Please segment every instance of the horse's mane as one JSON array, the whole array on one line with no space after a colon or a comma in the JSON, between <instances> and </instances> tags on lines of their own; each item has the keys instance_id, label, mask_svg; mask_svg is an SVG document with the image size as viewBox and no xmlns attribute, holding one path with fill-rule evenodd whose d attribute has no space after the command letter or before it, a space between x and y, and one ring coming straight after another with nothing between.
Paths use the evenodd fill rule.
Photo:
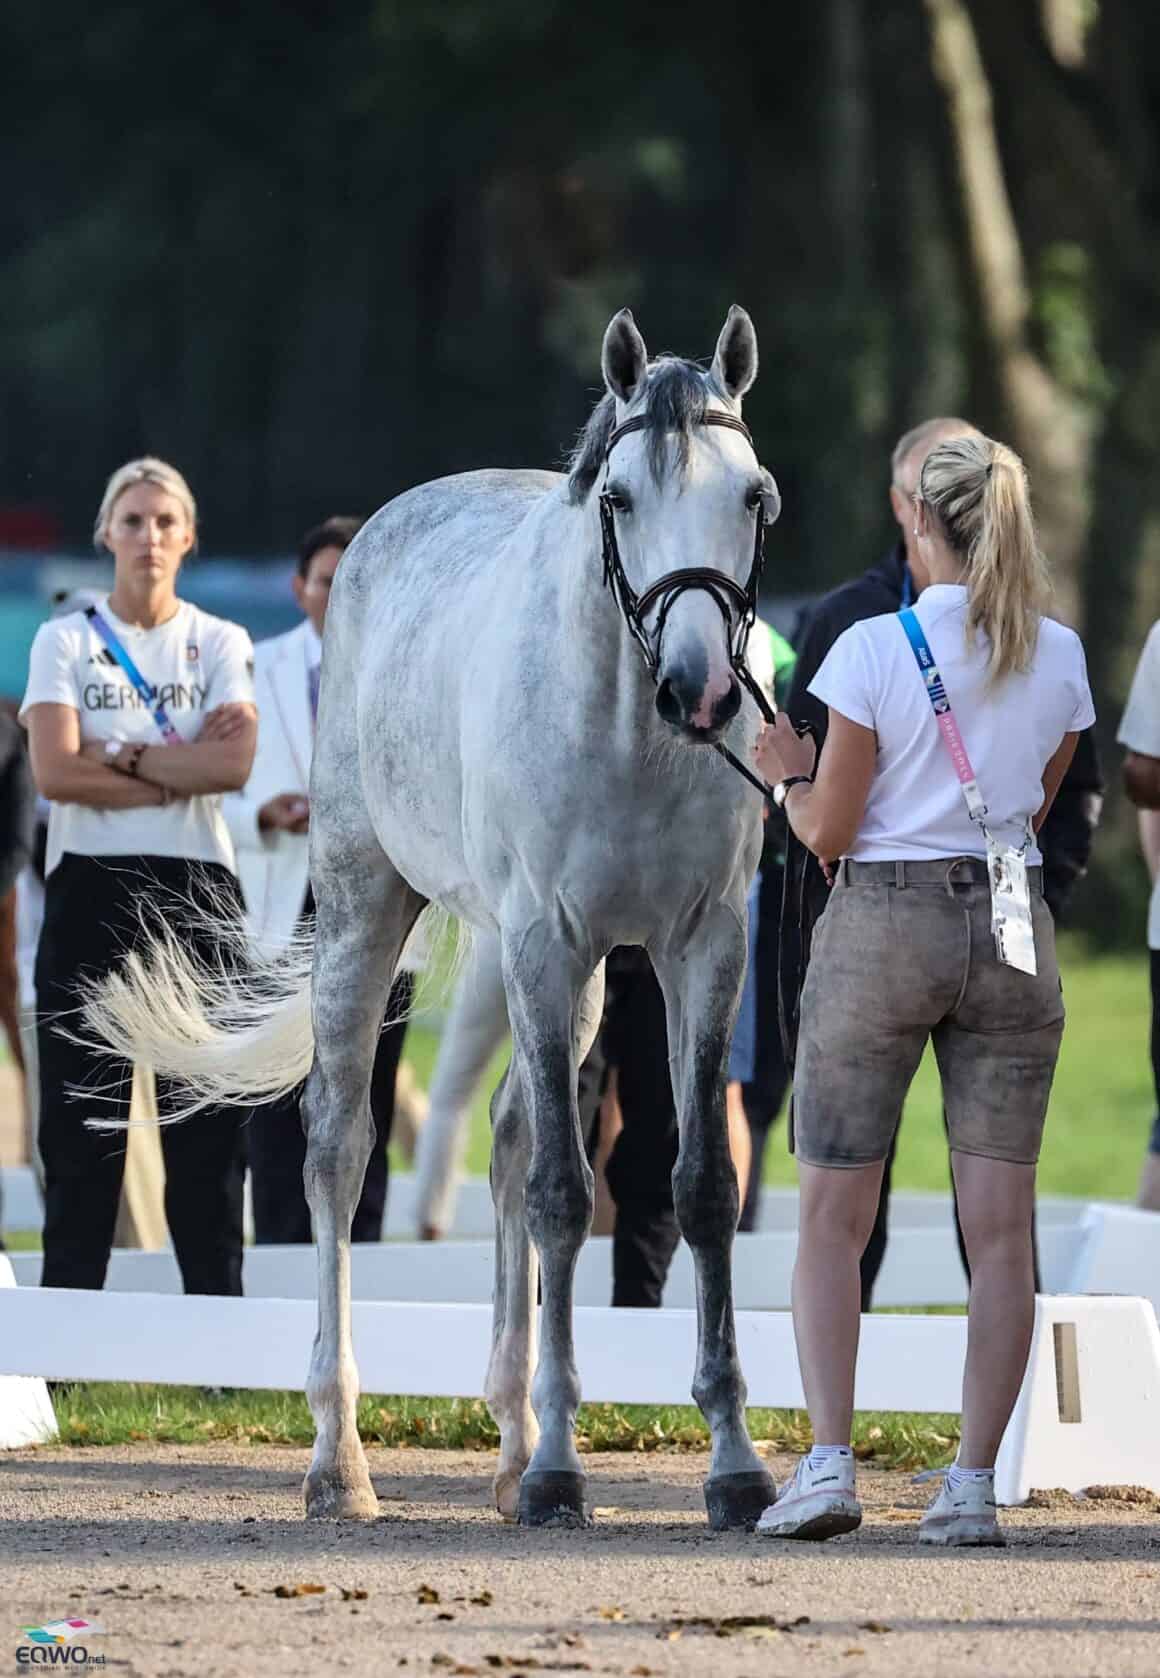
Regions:
<instances>
[{"instance_id":1,"label":"horse's mane","mask_svg":"<svg viewBox=\"0 0 1160 1678\"><path fill-rule=\"evenodd\" d=\"M666 439L675 435L679 471L683 474L688 464L691 428L703 422L709 396L715 391L706 372L691 361L665 355L649 364L645 414L648 422L645 432L650 472L659 485L668 464ZM569 500L582 504L594 484L604 463L609 438L615 426L615 401L607 392L596 406L580 434L569 463Z\"/></svg>"}]
</instances>

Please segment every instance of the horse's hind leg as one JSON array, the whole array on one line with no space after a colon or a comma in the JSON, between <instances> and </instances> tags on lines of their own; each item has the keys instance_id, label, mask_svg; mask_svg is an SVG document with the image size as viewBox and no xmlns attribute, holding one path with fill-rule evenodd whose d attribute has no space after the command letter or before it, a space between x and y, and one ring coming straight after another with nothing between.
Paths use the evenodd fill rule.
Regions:
<instances>
[{"instance_id":1,"label":"horse's hind leg","mask_svg":"<svg viewBox=\"0 0 1160 1678\"><path fill-rule=\"evenodd\" d=\"M445 1233L450 1229L461 1157L474 1092L491 1058L509 1033L498 935L488 930L477 934L445 1023L429 1091L429 1110L416 1147L415 1164L418 1233L423 1240ZM493 1104L493 1131L496 1109Z\"/></svg>"},{"instance_id":2,"label":"horse's hind leg","mask_svg":"<svg viewBox=\"0 0 1160 1678\"><path fill-rule=\"evenodd\" d=\"M744 1416L746 1389L737 1354L732 1294L731 1255L739 1208L739 1191L729 1151L725 1104L725 1060L745 963L745 935L742 921L727 904L708 914L692 942L652 956L665 995L670 1051L681 1143L673 1175L674 1202L681 1230L694 1255L698 1310L698 1352L692 1393L711 1429L712 1455L705 1493L709 1522L715 1529L750 1528L775 1495L774 1482L752 1447Z\"/></svg>"},{"instance_id":3,"label":"horse's hind leg","mask_svg":"<svg viewBox=\"0 0 1160 1678\"><path fill-rule=\"evenodd\" d=\"M304 1488L307 1515L337 1518L373 1518L379 1511L356 1426L358 1382L351 1332L350 1230L374 1136L369 1103L371 1069L396 962L424 902L401 877L383 853L366 822L347 813L342 824L312 840L312 871L317 907L313 984L315 1058L303 1097L302 1112L307 1138L305 1185L313 1216L319 1267L319 1318L306 1391L317 1429L314 1453Z\"/></svg>"},{"instance_id":4,"label":"horse's hind leg","mask_svg":"<svg viewBox=\"0 0 1160 1678\"><path fill-rule=\"evenodd\" d=\"M535 1311L538 1261L531 1243L525 1207L526 1184L532 1155L532 1135L527 1094L529 1079L521 1058L527 1046L526 1032L520 1032L513 1046L513 1062L492 1102L492 1190L496 1213L496 1275L492 1350L485 1395L501 1434L500 1457L494 1482L495 1503L504 1519L532 1521L559 1514L560 1483L553 1468L546 1482L521 1482L541 1434L531 1402L531 1382L536 1350ZM601 1018L604 986L602 967L584 988L574 1010L571 1088L575 1089L575 1069L591 1049ZM566 1512L574 1516L584 1513L579 1479L571 1478L564 1483ZM579 1465L571 1461L569 1436L564 1474L575 1478ZM564 1312L570 1337L570 1294L566 1305L559 1300L551 1309ZM544 1308L549 1309L547 1282Z\"/></svg>"}]
</instances>

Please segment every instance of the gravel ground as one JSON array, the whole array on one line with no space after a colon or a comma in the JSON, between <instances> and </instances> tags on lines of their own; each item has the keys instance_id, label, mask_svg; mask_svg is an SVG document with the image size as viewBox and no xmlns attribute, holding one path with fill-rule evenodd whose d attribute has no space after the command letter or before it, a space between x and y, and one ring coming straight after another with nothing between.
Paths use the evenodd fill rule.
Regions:
<instances>
[{"instance_id":1,"label":"gravel ground","mask_svg":"<svg viewBox=\"0 0 1160 1678\"><path fill-rule=\"evenodd\" d=\"M1150 1494L1075 1501L1059 1493L1006 1516L1007 1551L931 1554L914 1543L915 1520L930 1491L893 1472L862 1472L859 1482L868 1517L860 1533L816 1547L708 1532L702 1513L700 1457L607 1455L588 1459L596 1522L589 1531L524 1531L503 1525L488 1510L490 1458L468 1453L375 1450L369 1456L384 1515L371 1524L305 1523L299 1509L305 1451L253 1446L142 1446L0 1453L0 1671L16 1669L22 1627L69 1615L96 1619L106 1630L87 1639L89 1654L140 1678L225 1678L346 1671L441 1678L451 1674L610 1673L646 1678L766 1678L794 1674L1112 1678L1160 1675L1160 1515ZM771 1465L780 1481L793 1465L782 1458Z\"/></svg>"}]
</instances>

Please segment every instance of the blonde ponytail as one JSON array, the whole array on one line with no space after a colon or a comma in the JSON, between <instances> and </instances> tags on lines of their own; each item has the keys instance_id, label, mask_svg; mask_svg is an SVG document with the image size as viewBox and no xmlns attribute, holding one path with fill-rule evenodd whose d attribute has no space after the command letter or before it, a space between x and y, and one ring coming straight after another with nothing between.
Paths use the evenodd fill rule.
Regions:
<instances>
[{"instance_id":1,"label":"blonde ponytail","mask_svg":"<svg viewBox=\"0 0 1160 1678\"><path fill-rule=\"evenodd\" d=\"M1036 536L1025 469L1019 457L1004 445L982 436L966 435L940 444L925 458L918 493L935 516L951 549L962 559L969 600L967 631L971 642L980 628L989 642L989 679L994 682L1029 668L1037 645L1040 618L1050 592L1047 570Z\"/></svg>"}]
</instances>

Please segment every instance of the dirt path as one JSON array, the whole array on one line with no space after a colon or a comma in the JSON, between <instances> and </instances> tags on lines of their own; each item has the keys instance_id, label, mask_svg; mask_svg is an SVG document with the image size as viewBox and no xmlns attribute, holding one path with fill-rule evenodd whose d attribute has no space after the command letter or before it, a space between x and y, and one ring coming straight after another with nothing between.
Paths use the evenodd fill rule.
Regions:
<instances>
[{"instance_id":1,"label":"dirt path","mask_svg":"<svg viewBox=\"0 0 1160 1678\"><path fill-rule=\"evenodd\" d=\"M15 1670L21 1627L71 1615L98 1620L106 1634L88 1638L89 1653L141 1678L238 1678L345 1671L423 1678L489 1673L596 1672L663 1678L773 1678L790 1673L992 1678L1153 1678L1160 1673L1160 1516L1151 1502L1055 1500L1052 1506L1009 1513L1007 1551L933 1555L914 1544L914 1523L928 1493L900 1474L864 1473L860 1481L868 1518L860 1534L817 1548L707 1532L701 1510L699 1457L612 1455L588 1459L598 1522L586 1532L526 1532L501 1525L487 1510L489 1459L479 1455L409 1450L371 1452L371 1467L385 1514L373 1525L306 1524L300 1517L299 1488L306 1452L262 1447L141 1447L0 1453L0 1671ZM322 1594L275 1595L305 1584L325 1585Z\"/></svg>"}]
</instances>

